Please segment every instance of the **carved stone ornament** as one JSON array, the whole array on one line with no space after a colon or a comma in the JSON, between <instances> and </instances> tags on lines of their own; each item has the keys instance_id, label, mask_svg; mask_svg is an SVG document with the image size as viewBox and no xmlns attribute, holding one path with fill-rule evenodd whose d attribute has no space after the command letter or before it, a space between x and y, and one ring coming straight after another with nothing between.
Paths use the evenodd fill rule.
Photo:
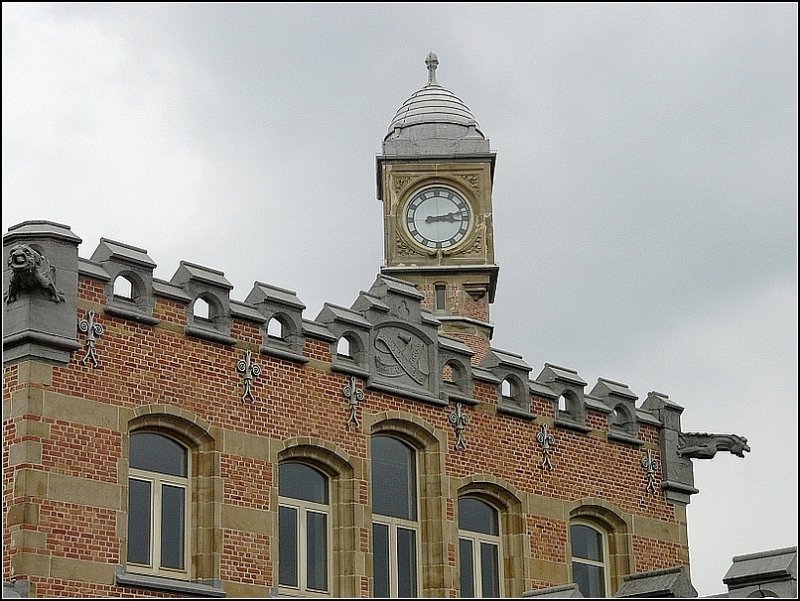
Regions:
<instances>
[{"instance_id":1,"label":"carved stone ornament","mask_svg":"<svg viewBox=\"0 0 800 601\"><path fill-rule=\"evenodd\" d=\"M396 243L396 251L398 256L418 256L422 254L407 244L401 236L397 236Z\"/></svg>"},{"instance_id":2,"label":"carved stone ornament","mask_svg":"<svg viewBox=\"0 0 800 601\"><path fill-rule=\"evenodd\" d=\"M4 294L4 300L8 305L15 301L22 292L33 290L42 290L55 303L65 302L65 294L56 288L55 281L55 269L44 256L26 244L18 244L11 248L7 263L12 272L8 289Z\"/></svg>"},{"instance_id":3,"label":"carved stone ornament","mask_svg":"<svg viewBox=\"0 0 800 601\"><path fill-rule=\"evenodd\" d=\"M244 359L239 360L236 368L238 372L243 374L243 380L244 392L241 399L244 402L250 401L255 403L256 399L252 390L252 382L254 378L260 376L262 372L262 368L251 360L251 351L246 349Z\"/></svg>"},{"instance_id":4,"label":"carved stone ornament","mask_svg":"<svg viewBox=\"0 0 800 601\"><path fill-rule=\"evenodd\" d=\"M395 193L399 195L411 182L418 178L413 177L409 176L397 176L393 178L393 188Z\"/></svg>"},{"instance_id":5,"label":"carved stone ornament","mask_svg":"<svg viewBox=\"0 0 800 601\"><path fill-rule=\"evenodd\" d=\"M95 321L95 312L90 309L87 313L87 319L78 320L78 327L79 331L86 333L87 337L85 348L86 352L80 363L84 364L91 360L93 368L97 368L99 364L98 358L96 354L95 345L96 339L101 336L105 332L103 326Z\"/></svg>"},{"instance_id":6,"label":"carved stone ornament","mask_svg":"<svg viewBox=\"0 0 800 601\"><path fill-rule=\"evenodd\" d=\"M458 177L464 181L468 185L476 192L480 191L479 190L479 177L474 174L459 174Z\"/></svg>"},{"instance_id":7,"label":"carved stone ornament","mask_svg":"<svg viewBox=\"0 0 800 601\"><path fill-rule=\"evenodd\" d=\"M357 388L357 381L355 376L350 376L349 383L344 386L343 391L344 396L348 399L348 418L346 423L348 431L351 427L360 428L360 423L357 414L358 405L364 398L364 390Z\"/></svg>"},{"instance_id":8,"label":"carved stone ornament","mask_svg":"<svg viewBox=\"0 0 800 601\"><path fill-rule=\"evenodd\" d=\"M462 404L457 402L455 409L448 417L448 421L453 427L456 438L456 442L454 446L454 450L466 451L467 447L464 437L464 432L469 421L469 416L465 413L462 412Z\"/></svg>"},{"instance_id":9,"label":"carved stone ornament","mask_svg":"<svg viewBox=\"0 0 800 601\"><path fill-rule=\"evenodd\" d=\"M422 362L426 359L426 346L424 342L405 330L393 327L388 327L381 330L375 339L374 346L376 350L375 361L377 372L382 376L391 378L407 376L420 385L424 385L428 377L428 373L423 370Z\"/></svg>"},{"instance_id":10,"label":"carved stone ornament","mask_svg":"<svg viewBox=\"0 0 800 601\"><path fill-rule=\"evenodd\" d=\"M687 458L712 459L718 451L727 451L739 457L744 457L744 453L751 451L746 438L733 434L687 433L681 433L679 438L678 455Z\"/></svg>"},{"instance_id":11,"label":"carved stone ornament","mask_svg":"<svg viewBox=\"0 0 800 601\"><path fill-rule=\"evenodd\" d=\"M540 467L546 470L553 470L553 466L550 457L550 451L555 442L555 436L550 432L547 424L542 424L536 438L542 449L542 454L543 458Z\"/></svg>"},{"instance_id":12,"label":"carved stone ornament","mask_svg":"<svg viewBox=\"0 0 800 601\"><path fill-rule=\"evenodd\" d=\"M652 457L652 452L648 448L646 456L642 458L641 463L642 467L646 470L647 476L647 481L646 492L650 492L655 496L657 493L657 489L655 483L655 475L660 466L660 462Z\"/></svg>"}]
</instances>

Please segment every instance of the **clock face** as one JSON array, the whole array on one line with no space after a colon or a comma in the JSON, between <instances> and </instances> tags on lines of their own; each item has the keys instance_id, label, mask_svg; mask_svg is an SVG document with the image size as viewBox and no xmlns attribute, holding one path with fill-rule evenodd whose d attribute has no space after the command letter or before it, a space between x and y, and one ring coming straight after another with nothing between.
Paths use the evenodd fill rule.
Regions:
<instances>
[{"instance_id":1,"label":"clock face","mask_svg":"<svg viewBox=\"0 0 800 601\"><path fill-rule=\"evenodd\" d=\"M405 220L409 233L418 243L429 248L447 248L455 245L466 236L471 220L471 216L468 204L459 194L447 188L441 187L429 187L414 195L406 207Z\"/></svg>"}]
</instances>

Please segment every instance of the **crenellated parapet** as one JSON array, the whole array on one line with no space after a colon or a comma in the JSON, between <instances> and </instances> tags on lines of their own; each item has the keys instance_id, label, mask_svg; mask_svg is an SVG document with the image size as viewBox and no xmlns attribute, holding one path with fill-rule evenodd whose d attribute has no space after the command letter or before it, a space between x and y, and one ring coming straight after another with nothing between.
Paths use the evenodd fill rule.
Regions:
<instances>
[{"instance_id":1,"label":"crenellated parapet","mask_svg":"<svg viewBox=\"0 0 800 601\"><path fill-rule=\"evenodd\" d=\"M252 386L268 356L305 367L309 364L346 376L351 392L353 423L357 423L357 390L375 391L447 411L460 445L455 450L465 451L471 411L491 411L501 419L521 420L541 447L543 468L558 471L557 450L563 436L603 439L641 453L641 465L647 469L647 493L659 488L669 501L686 504L695 492L691 459L710 458L723 449L741 456L749 450L746 439L739 436L682 432L680 418L683 409L661 393L651 392L639 407L637 395L624 383L601 377L589 393L586 382L574 369L546 363L535 379L522 355L490 347L479 361L466 340L443 331L440 316L425 309L423 294L409 282L380 273L367 291L361 291L349 308L326 303L314 320L304 318L305 305L293 291L257 281L243 302L231 299L233 287L220 270L182 261L169 282L153 277L156 264L145 249L103 238L89 260L78 257L79 238L66 226L44 221L30 221L11 228L4 238L4 365L29 359L64 364L83 346L83 358L102 366L103 332L110 318L136 323L139 327L163 329L230 350L240 368L243 399L258 402ZM94 296L81 296L81 290L95 290Z\"/></svg>"}]
</instances>

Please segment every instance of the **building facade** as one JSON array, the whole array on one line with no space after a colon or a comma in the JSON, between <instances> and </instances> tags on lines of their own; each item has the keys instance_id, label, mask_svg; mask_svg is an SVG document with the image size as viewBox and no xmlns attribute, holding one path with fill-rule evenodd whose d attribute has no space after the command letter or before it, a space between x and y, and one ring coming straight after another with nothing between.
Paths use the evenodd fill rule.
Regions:
<instances>
[{"instance_id":1,"label":"building facade","mask_svg":"<svg viewBox=\"0 0 800 601\"><path fill-rule=\"evenodd\" d=\"M402 104L390 126L377 161L377 193L384 206L385 263L371 286L347 308L328 304L311 320L295 292L257 281L243 302L231 298L232 287L221 271L183 261L169 282L152 277L155 263L146 249L104 238L88 258L79 254L81 239L65 224L27 220L4 234L3 411L3 580L29 596L437 596L514 596L574 584L584 596L612 596L632 574L689 566L685 507L695 489L691 462L725 450L741 455L750 448L739 436L681 432L681 407L656 391L641 400L624 383L602 378L590 386L574 369L548 364L535 372L518 353L492 348L490 313L499 269L494 260L492 193L495 156L467 105L436 81L436 56L428 56L428 83Z\"/></svg>"}]
</instances>

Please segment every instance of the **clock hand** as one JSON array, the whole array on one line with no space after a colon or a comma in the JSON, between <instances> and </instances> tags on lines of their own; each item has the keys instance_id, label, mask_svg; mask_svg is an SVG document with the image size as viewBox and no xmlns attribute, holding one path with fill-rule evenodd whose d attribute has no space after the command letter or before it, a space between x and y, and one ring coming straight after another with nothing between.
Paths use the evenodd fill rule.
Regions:
<instances>
[{"instance_id":1,"label":"clock hand","mask_svg":"<svg viewBox=\"0 0 800 601\"><path fill-rule=\"evenodd\" d=\"M443 215L437 216L428 216L425 220L426 223L440 222L441 221L453 223L457 221L461 221L460 216L460 212L454 212Z\"/></svg>"}]
</instances>

